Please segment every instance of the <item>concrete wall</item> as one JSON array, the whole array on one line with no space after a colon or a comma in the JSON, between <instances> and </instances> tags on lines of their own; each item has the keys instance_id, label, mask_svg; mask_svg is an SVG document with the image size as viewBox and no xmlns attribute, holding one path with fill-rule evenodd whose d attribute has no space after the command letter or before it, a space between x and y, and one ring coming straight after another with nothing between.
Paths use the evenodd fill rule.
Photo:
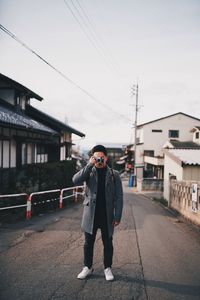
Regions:
<instances>
[{"instance_id":1,"label":"concrete wall","mask_svg":"<svg viewBox=\"0 0 200 300\"><path fill-rule=\"evenodd\" d=\"M145 178L142 181L142 190L145 191L145 190L148 191L163 191L163 180L161 179Z\"/></svg>"},{"instance_id":2,"label":"concrete wall","mask_svg":"<svg viewBox=\"0 0 200 300\"><path fill-rule=\"evenodd\" d=\"M169 201L170 195L170 176L173 175L175 176L177 180L182 180L183 178L183 169L180 163L176 162L166 154L165 153L164 168L164 198L168 201Z\"/></svg>"},{"instance_id":3,"label":"concrete wall","mask_svg":"<svg viewBox=\"0 0 200 300\"><path fill-rule=\"evenodd\" d=\"M187 165L189 166L184 166L183 171L183 180L195 180L200 181L200 166L191 166Z\"/></svg>"},{"instance_id":4,"label":"concrete wall","mask_svg":"<svg viewBox=\"0 0 200 300\"><path fill-rule=\"evenodd\" d=\"M181 214L186 218L195 224L200 225L200 180L199 182L191 181L181 181L173 180L171 181L170 190L170 199L169 206L177 211ZM197 210L195 213L192 209L192 183L197 183L198 185L198 197L197 206Z\"/></svg>"}]
</instances>

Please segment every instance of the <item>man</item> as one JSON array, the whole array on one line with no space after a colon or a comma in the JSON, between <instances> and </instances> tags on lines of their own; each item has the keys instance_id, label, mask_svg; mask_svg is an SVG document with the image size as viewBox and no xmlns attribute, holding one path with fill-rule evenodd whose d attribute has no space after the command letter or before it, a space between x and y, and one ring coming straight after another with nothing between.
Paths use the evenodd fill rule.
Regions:
<instances>
[{"instance_id":1,"label":"man","mask_svg":"<svg viewBox=\"0 0 200 300\"><path fill-rule=\"evenodd\" d=\"M107 281L114 280L114 277L112 273L113 245L112 238L114 231L114 227L120 223L123 206L123 193L121 179L118 172L108 167L107 162L108 158L106 148L102 145L97 145L92 150L92 155L88 164L73 177L73 181L75 185L81 185L86 181L86 186L83 215L81 228L85 233L84 256L84 266L82 271L77 276L78 279L84 279L93 273L92 263L93 265L93 252L96 235L98 229L101 229L101 233L104 250L104 274Z\"/></svg>"}]
</instances>

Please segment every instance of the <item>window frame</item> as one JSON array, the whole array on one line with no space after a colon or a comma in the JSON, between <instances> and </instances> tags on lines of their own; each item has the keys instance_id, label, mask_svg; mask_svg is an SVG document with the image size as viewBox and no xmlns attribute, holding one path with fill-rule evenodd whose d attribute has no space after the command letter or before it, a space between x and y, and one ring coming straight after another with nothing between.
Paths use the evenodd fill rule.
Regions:
<instances>
[{"instance_id":1,"label":"window frame","mask_svg":"<svg viewBox=\"0 0 200 300\"><path fill-rule=\"evenodd\" d=\"M179 130L171 129L168 131L168 137L171 138L179 138ZM176 131L177 135L178 136L173 136L172 133L173 131L175 133Z\"/></svg>"}]
</instances>

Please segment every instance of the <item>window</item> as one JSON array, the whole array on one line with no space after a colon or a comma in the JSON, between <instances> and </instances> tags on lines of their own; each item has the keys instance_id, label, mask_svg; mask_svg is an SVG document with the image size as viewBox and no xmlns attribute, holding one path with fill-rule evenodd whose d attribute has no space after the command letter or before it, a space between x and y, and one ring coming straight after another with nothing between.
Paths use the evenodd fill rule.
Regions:
<instances>
[{"instance_id":1,"label":"window","mask_svg":"<svg viewBox=\"0 0 200 300\"><path fill-rule=\"evenodd\" d=\"M196 132L195 137L197 139L199 139L199 132Z\"/></svg>"},{"instance_id":2,"label":"window","mask_svg":"<svg viewBox=\"0 0 200 300\"><path fill-rule=\"evenodd\" d=\"M152 132L159 133L161 133L163 131L159 129L152 129Z\"/></svg>"},{"instance_id":3,"label":"window","mask_svg":"<svg viewBox=\"0 0 200 300\"><path fill-rule=\"evenodd\" d=\"M154 150L144 150L144 156L147 156L154 157Z\"/></svg>"},{"instance_id":4,"label":"window","mask_svg":"<svg viewBox=\"0 0 200 300\"><path fill-rule=\"evenodd\" d=\"M169 138L179 138L179 130L169 130Z\"/></svg>"},{"instance_id":5,"label":"window","mask_svg":"<svg viewBox=\"0 0 200 300\"><path fill-rule=\"evenodd\" d=\"M21 161L22 165L27 164L27 144L26 143L22 143L22 147L21 150L22 148L21 157Z\"/></svg>"}]
</instances>

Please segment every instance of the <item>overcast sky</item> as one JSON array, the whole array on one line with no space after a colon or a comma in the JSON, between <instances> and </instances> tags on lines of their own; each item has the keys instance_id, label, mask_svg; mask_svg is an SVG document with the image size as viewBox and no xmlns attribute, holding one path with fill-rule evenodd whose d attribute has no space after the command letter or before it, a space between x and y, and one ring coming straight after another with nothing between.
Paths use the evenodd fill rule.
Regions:
<instances>
[{"instance_id":1,"label":"overcast sky","mask_svg":"<svg viewBox=\"0 0 200 300\"><path fill-rule=\"evenodd\" d=\"M94 98L92 99L19 44L13 39L0 30L0 72L23 84L44 98L42 102L32 99L32 105L79 130L86 134L86 139L79 141L76 135L73 140L82 147L91 146L97 142L105 143L129 143L134 141L131 127L134 121L134 108L135 96L131 97L131 86L139 81L139 102L141 106L138 116L138 124L181 111L200 118L200 0L194 0L99 0L5 0L0 0L0 23L41 56Z\"/></svg>"}]
</instances>

